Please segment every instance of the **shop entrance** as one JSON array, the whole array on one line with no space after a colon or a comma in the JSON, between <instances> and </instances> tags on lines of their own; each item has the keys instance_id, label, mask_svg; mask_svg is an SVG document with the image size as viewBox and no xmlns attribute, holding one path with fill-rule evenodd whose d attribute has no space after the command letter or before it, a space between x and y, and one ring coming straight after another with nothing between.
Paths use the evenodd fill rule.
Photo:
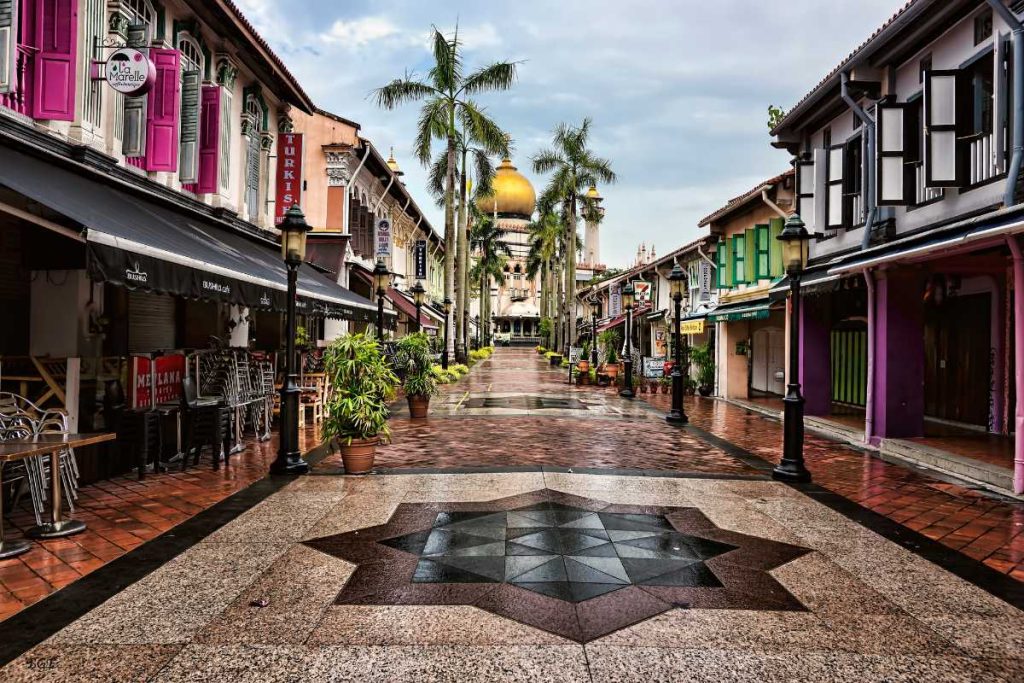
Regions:
<instances>
[{"instance_id":1,"label":"shop entrance","mask_svg":"<svg viewBox=\"0 0 1024 683\"><path fill-rule=\"evenodd\" d=\"M754 332L752 342L751 379L751 390L767 394L782 395L784 391L785 347L783 330L778 328L763 328Z\"/></svg>"},{"instance_id":2,"label":"shop entrance","mask_svg":"<svg viewBox=\"0 0 1024 683\"><path fill-rule=\"evenodd\" d=\"M925 415L945 420L984 427L988 427L990 410L990 389L992 380L991 359L991 295L987 293L948 297L940 304L927 306L925 314Z\"/></svg>"}]
</instances>

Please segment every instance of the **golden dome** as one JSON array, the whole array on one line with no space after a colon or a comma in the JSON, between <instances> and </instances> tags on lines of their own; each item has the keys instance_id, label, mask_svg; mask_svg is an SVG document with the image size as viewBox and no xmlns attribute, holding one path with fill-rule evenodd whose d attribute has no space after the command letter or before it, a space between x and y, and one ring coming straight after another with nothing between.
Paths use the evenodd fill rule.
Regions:
<instances>
[{"instance_id":1,"label":"golden dome","mask_svg":"<svg viewBox=\"0 0 1024 683\"><path fill-rule=\"evenodd\" d=\"M393 148L391 148L390 154L388 159L386 163L392 172L400 176L405 174L401 171L397 162L394 157L393 152Z\"/></svg>"},{"instance_id":2,"label":"golden dome","mask_svg":"<svg viewBox=\"0 0 1024 683\"><path fill-rule=\"evenodd\" d=\"M478 200L477 205L478 209L487 214L492 214L496 211L500 215L509 215L529 218L534 212L536 201L536 195L533 187L529 180L517 171L510 159L506 158L497 169L493 181L493 194Z\"/></svg>"},{"instance_id":3,"label":"golden dome","mask_svg":"<svg viewBox=\"0 0 1024 683\"><path fill-rule=\"evenodd\" d=\"M601 200L602 198L597 189L595 185L591 185L586 193L586 197L592 199Z\"/></svg>"}]
</instances>

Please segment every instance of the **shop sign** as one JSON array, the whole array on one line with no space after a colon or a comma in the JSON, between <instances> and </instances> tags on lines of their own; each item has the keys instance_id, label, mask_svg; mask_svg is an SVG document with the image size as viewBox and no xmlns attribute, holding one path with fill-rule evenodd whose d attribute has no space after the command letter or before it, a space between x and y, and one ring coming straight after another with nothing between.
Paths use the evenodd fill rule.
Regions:
<instances>
[{"instance_id":1,"label":"shop sign","mask_svg":"<svg viewBox=\"0 0 1024 683\"><path fill-rule=\"evenodd\" d=\"M648 378L659 378L664 376L664 370L666 359L664 358L644 357L642 360L642 369L643 377Z\"/></svg>"},{"instance_id":2,"label":"shop sign","mask_svg":"<svg viewBox=\"0 0 1024 683\"><path fill-rule=\"evenodd\" d=\"M417 240L415 244L414 258L415 268L415 277L419 280L423 280L427 278L427 240Z\"/></svg>"},{"instance_id":3,"label":"shop sign","mask_svg":"<svg viewBox=\"0 0 1024 683\"><path fill-rule=\"evenodd\" d=\"M114 90L126 96L139 96L149 92L155 83L156 77L156 68L147 55L136 49L126 47L115 50L106 60L105 79Z\"/></svg>"},{"instance_id":4,"label":"shop sign","mask_svg":"<svg viewBox=\"0 0 1024 683\"><path fill-rule=\"evenodd\" d=\"M705 330L705 321L702 319L698 320L680 321L680 334L697 335L703 334Z\"/></svg>"},{"instance_id":5,"label":"shop sign","mask_svg":"<svg viewBox=\"0 0 1024 683\"><path fill-rule=\"evenodd\" d=\"M180 398L181 386L185 371L185 356L180 354L160 356L154 360L137 356L133 357L130 368L131 396L132 409L148 408L153 403L152 385L155 380L156 396L156 404L177 402Z\"/></svg>"},{"instance_id":6,"label":"shop sign","mask_svg":"<svg viewBox=\"0 0 1024 683\"><path fill-rule=\"evenodd\" d=\"M275 217L275 226L282 222L287 211L293 206L301 203L303 137L302 133L280 133L278 136Z\"/></svg>"},{"instance_id":7,"label":"shop sign","mask_svg":"<svg viewBox=\"0 0 1024 683\"><path fill-rule=\"evenodd\" d=\"M635 303L641 306L650 302L651 298L651 283L646 281L638 280L632 282L635 294Z\"/></svg>"},{"instance_id":8,"label":"shop sign","mask_svg":"<svg viewBox=\"0 0 1024 683\"><path fill-rule=\"evenodd\" d=\"M613 318L620 316L622 314L621 295L621 286L615 286L610 289L609 298L609 316Z\"/></svg>"},{"instance_id":9,"label":"shop sign","mask_svg":"<svg viewBox=\"0 0 1024 683\"><path fill-rule=\"evenodd\" d=\"M711 301L711 295L713 279L713 271L712 266L708 261L701 259L699 263L699 301L705 303Z\"/></svg>"},{"instance_id":10,"label":"shop sign","mask_svg":"<svg viewBox=\"0 0 1024 683\"><path fill-rule=\"evenodd\" d=\"M376 257L390 257L392 254L392 233L390 221L386 218L382 218L377 221L375 234L376 252Z\"/></svg>"}]
</instances>

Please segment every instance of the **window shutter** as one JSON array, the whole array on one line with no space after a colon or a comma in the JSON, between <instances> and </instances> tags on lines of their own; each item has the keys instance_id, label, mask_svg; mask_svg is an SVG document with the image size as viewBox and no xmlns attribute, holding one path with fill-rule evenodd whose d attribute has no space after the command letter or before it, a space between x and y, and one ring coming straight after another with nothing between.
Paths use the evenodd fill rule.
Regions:
<instances>
[{"instance_id":1,"label":"window shutter","mask_svg":"<svg viewBox=\"0 0 1024 683\"><path fill-rule=\"evenodd\" d=\"M913 204L914 173L910 153L914 129L911 125L913 117L908 115L911 106L903 103L880 103L876 109L877 186L877 205L882 206L893 206Z\"/></svg>"},{"instance_id":2,"label":"window shutter","mask_svg":"<svg viewBox=\"0 0 1024 683\"><path fill-rule=\"evenodd\" d=\"M843 227L843 207L845 155L845 147L842 143L828 148L826 181L827 193L827 206L826 229L833 230Z\"/></svg>"},{"instance_id":3,"label":"window shutter","mask_svg":"<svg viewBox=\"0 0 1024 683\"><path fill-rule=\"evenodd\" d=\"M9 93L14 91L17 83L16 74L18 10L19 0L0 0L0 93Z\"/></svg>"},{"instance_id":4,"label":"window shutter","mask_svg":"<svg viewBox=\"0 0 1024 683\"><path fill-rule=\"evenodd\" d=\"M957 187L964 182L960 148L957 138L960 130L964 125L961 101L965 84L960 72L956 70L930 70L925 72L924 81L925 148L924 155L926 187Z\"/></svg>"},{"instance_id":5,"label":"window shutter","mask_svg":"<svg viewBox=\"0 0 1024 683\"><path fill-rule=\"evenodd\" d=\"M34 82L33 119L74 121L76 84L77 0L42 0L36 4L36 45L39 50L34 61Z\"/></svg>"},{"instance_id":6,"label":"window shutter","mask_svg":"<svg viewBox=\"0 0 1024 683\"><path fill-rule=\"evenodd\" d=\"M773 279L781 277L785 274L784 270L782 250L782 245L777 236L782 232L785 220L780 217L770 220L768 233L769 247L770 275Z\"/></svg>"},{"instance_id":7,"label":"window shutter","mask_svg":"<svg viewBox=\"0 0 1024 683\"><path fill-rule=\"evenodd\" d=\"M201 71L189 71L182 74L180 148L179 178L182 183L197 183L199 174L199 153L201 94Z\"/></svg>"},{"instance_id":8,"label":"window shutter","mask_svg":"<svg viewBox=\"0 0 1024 683\"><path fill-rule=\"evenodd\" d=\"M815 232L814 218L815 214L815 163L813 159L804 159L796 163L796 184L797 188L796 211L802 217L810 232Z\"/></svg>"},{"instance_id":9,"label":"window shutter","mask_svg":"<svg viewBox=\"0 0 1024 683\"><path fill-rule=\"evenodd\" d=\"M148 110L146 130L146 171L177 171L178 134L180 95L180 55L176 49L154 49L150 50L150 57L156 67L157 75L156 82L153 88L148 94Z\"/></svg>"},{"instance_id":10,"label":"window shutter","mask_svg":"<svg viewBox=\"0 0 1024 683\"><path fill-rule=\"evenodd\" d=\"M218 170L220 149L221 103L221 87L214 85L208 85L202 87L202 109L199 129L198 192L204 194L218 192Z\"/></svg>"},{"instance_id":11,"label":"window shutter","mask_svg":"<svg viewBox=\"0 0 1024 683\"><path fill-rule=\"evenodd\" d=\"M757 242L757 235L755 229L747 229L744 233L744 245L745 249L744 258L745 281L748 283L756 283L757 279L756 266L757 268L757 256L756 252Z\"/></svg>"},{"instance_id":12,"label":"window shutter","mask_svg":"<svg viewBox=\"0 0 1024 683\"><path fill-rule=\"evenodd\" d=\"M813 206L813 219L811 223L807 223L808 230L814 234L827 232L827 194L828 150L819 148L814 150L814 186L815 200ZM807 222L807 217L802 215L803 219Z\"/></svg>"},{"instance_id":13,"label":"window shutter","mask_svg":"<svg viewBox=\"0 0 1024 683\"><path fill-rule=\"evenodd\" d=\"M718 243L716 249L717 271L717 287L720 289L729 289L731 282L730 262L729 251L730 241L723 237Z\"/></svg>"},{"instance_id":14,"label":"window shutter","mask_svg":"<svg viewBox=\"0 0 1024 683\"><path fill-rule=\"evenodd\" d=\"M732 245L732 259L733 263L732 278L732 285L745 284L747 279L746 271L747 267L745 262L746 254L745 234L738 234L731 237Z\"/></svg>"},{"instance_id":15,"label":"window shutter","mask_svg":"<svg viewBox=\"0 0 1024 683\"><path fill-rule=\"evenodd\" d=\"M996 173L1003 173L1007 168L1007 147L1006 142L1009 138L1007 129L1009 117L1009 88L1008 81L1010 45L1003 35L998 35L995 42L995 73L993 111L993 139L992 152L994 156Z\"/></svg>"},{"instance_id":16,"label":"window shutter","mask_svg":"<svg viewBox=\"0 0 1024 683\"><path fill-rule=\"evenodd\" d=\"M218 173L221 188L225 190L230 186L230 174L232 115L232 97L230 89L222 88L220 95L220 114L221 118L219 128L220 145Z\"/></svg>"}]
</instances>

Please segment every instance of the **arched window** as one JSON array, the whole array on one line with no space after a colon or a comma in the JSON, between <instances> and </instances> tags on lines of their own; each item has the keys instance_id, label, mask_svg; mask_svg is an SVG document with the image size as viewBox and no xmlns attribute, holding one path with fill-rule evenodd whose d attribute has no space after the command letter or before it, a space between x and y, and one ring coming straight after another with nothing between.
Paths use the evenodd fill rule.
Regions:
<instances>
[{"instance_id":1,"label":"arched window","mask_svg":"<svg viewBox=\"0 0 1024 683\"><path fill-rule=\"evenodd\" d=\"M255 221L260 212L260 194L261 178L263 173L262 164L261 136L265 114L263 105L257 97L250 94L246 99L243 117L243 133L247 139L246 148L245 185L244 200L250 222Z\"/></svg>"},{"instance_id":2,"label":"arched window","mask_svg":"<svg viewBox=\"0 0 1024 683\"><path fill-rule=\"evenodd\" d=\"M196 193L198 177L199 134L200 126L202 76L204 72L205 60L202 50L197 41L189 33L178 33L177 47L180 54L181 72L179 164L179 178L186 190Z\"/></svg>"}]
</instances>

